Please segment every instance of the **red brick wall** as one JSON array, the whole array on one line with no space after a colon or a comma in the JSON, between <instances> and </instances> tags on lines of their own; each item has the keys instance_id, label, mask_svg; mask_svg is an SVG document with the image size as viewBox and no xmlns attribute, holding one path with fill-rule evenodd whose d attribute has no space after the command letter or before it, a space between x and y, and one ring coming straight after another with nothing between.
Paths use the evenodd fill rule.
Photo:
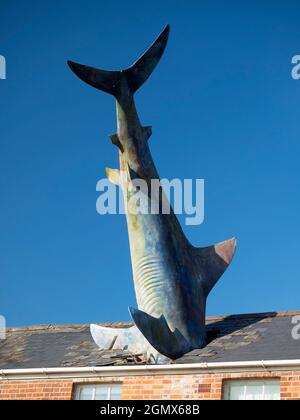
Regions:
<instances>
[{"instance_id":1,"label":"red brick wall","mask_svg":"<svg viewBox=\"0 0 300 420\"><path fill-rule=\"evenodd\" d=\"M77 383L89 382L93 383L114 382L123 382L123 399L153 399L157 400L164 399L207 399L218 400L222 399L224 381L232 379L276 378L280 378L281 388L281 399L285 400L294 399L300 400L300 372L258 372L254 373L237 373L215 374L179 375L132 376L121 378L69 379L19 380L4 380L0 381L0 400L8 399L59 400L71 400L73 393L73 386Z\"/></svg>"},{"instance_id":2,"label":"red brick wall","mask_svg":"<svg viewBox=\"0 0 300 420\"><path fill-rule=\"evenodd\" d=\"M0 381L0 399L3 400L9 399L18 400L45 400L49 399L54 400L70 400L72 396L72 381L58 380L46 380L23 381L9 381L11 380Z\"/></svg>"},{"instance_id":3,"label":"red brick wall","mask_svg":"<svg viewBox=\"0 0 300 420\"><path fill-rule=\"evenodd\" d=\"M281 394L281 399L285 400L292 399L300 399L300 372L256 372L254 373L230 373L222 374L190 375L151 376L143 377L127 377L123 379L123 398L126 399L182 399L219 400L223 398L224 381L232 379L257 379L280 378Z\"/></svg>"},{"instance_id":4,"label":"red brick wall","mask_svg":"<svg viewBox=\"0 0 300 420\"><path fill-rule=\"evenodd\" d=\"M281 399L286 400L300 400L300 372L287 372L281 375Z\"/></svg>"}]
</instances>

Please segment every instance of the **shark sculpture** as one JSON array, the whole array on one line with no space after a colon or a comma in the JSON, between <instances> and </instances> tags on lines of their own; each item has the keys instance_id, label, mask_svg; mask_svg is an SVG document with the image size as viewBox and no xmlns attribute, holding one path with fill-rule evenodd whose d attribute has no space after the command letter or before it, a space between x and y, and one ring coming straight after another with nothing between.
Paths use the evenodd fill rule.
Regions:
<instances>
[{"instance_id":1,"label":"shark sculpture","mask_svg":"<svg viewBox=\"0 0 300 420\"><path fill-rule=\"evenodd\" d=\"M236 240L231 239L213 246L202 248L193 247L186 238L172 208L169 213L145 214L128 210L128 201L138 190L134 181L138 179L144 180L149 185L152 180L160 180L150 152L148 140L152 132L151 127L142 127L135 107L134 94L150 76L162 56L167 44L170 29L169 24L151 46L132 66L125 70L117 71L101 70L69 61L68 65L79 78L93 87L112 95L116 98L117 121L117 133L111 136L112 143L119 148L120 170L107 168L107 175L111 182L120 186L124 194L135 290L138 308L128 308L135 324L129 335L137 336L140 343L141 333L155 350L168 358L175 359L192 350L204 347L206 343L205 317L207 296L230 263L235 252ZM103 334L103 327L98 332L95 324L91 329L96 342L101 342L99 335ZM165 198L162 192L159 197L160 207ZM153 199L149 191L148 199ZM116 330L116 337L121 333Z\"/></svg>"}]
</instances>

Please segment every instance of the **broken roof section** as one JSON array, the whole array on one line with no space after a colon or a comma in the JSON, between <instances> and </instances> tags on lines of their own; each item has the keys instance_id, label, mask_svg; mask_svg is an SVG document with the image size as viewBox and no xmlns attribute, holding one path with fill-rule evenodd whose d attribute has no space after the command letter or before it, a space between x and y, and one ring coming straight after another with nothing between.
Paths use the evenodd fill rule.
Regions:
<instances>
[{"instance_id":1,"label":"broken roof section","mask_svg":"<svg viewBox=\"0 0 300 420\"><path fill-rule=\"evenodd\" d=\"M6 340L0 340L0 369L16 369L68 367L111 366L147 364L147 358L142 354L133 354L125 350L113 348L109 350L102 350L98 348L91 337L89 325L47 325L16 328L8 328ZM209 338L209 344L201 350L194 350L172 363L197 363L275 360L289 360L300 359L300 340L293 339L292 330L295 326L292 322L294 316L300 315L300 311L297 312L253 314L237 315L221 317L208 317L206 321ZM99 325L117 328L131 327L133 323L112 323Z\"/></svg>"}]
</instances>

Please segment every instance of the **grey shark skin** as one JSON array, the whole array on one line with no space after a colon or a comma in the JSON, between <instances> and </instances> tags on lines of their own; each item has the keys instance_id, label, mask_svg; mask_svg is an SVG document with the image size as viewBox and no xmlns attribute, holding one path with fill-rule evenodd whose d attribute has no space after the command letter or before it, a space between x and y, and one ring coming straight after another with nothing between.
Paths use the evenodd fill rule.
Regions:
<instances>
[{"instance_id":1,"label":"grey shark skin","mask_svg":"<svg viewBox=\"0 0 300 420\"><path fill-rule=\"evenodd\" d=\"M171 208L170 214L137 214L126 212L134 281L138 309L128 308L136 325L144 336L157 351L171 359L175 359L194 349L204 347L206 343L206 334L205 321L206 301L208 294L231 262L235 251L236 241L232 239L216 245L203 248L195 248L187 240L175 215ZM146 181L148 185L154 179L159 179L149 148L148 141L151 134L151 127L142 127L134 104L134 93L149 77L163 54L167 43L170 29L168 25L144 55L131 67L122 71L105 71L68 61L69 66L78 77L93 87L111 94L116 98L117 118L117 134L111 136L112 142L119 148L120 170L107 169L108 178L114 183L120 186L125 194L125 206L136 191L132 179L139 178Z\"/></svg>"}]
</instances>

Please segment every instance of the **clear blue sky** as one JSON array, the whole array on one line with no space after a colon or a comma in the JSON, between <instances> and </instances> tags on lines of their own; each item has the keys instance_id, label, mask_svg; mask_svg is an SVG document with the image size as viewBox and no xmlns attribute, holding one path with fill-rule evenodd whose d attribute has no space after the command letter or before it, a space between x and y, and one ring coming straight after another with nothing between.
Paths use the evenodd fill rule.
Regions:
<instances>
[{"instance_id":1,"label":"clear blue sky","mask_svg":"<svg viewBox=\"0 0 300 420\"><path fill-rule=\"evenodd\" d=\"M107 135L115 132L114 99L83 84L67 68L66 61L70 59L105 69L121 69L132 63L151 43L167 22L171 24L171 36L166 54L151 78L139 92L136 99L142 122L153 127L151 147L161 177L204 178L206 183L205 222L200 226L183 228L194 246L206 246L234 236L238 237L238 250L233 263L211 294L208 303L208 314L225 314L299 309L300 293L299 238L300 82L291 78L291 57L300 53L299 1L239 1L159 0L143 1L0 0L0 54L6 55L8 80L0 82L0 183L1 193L0 216L0 313L6 316L8 325L22 325L43 323L81 323L128 320L127 306L135 304L125 216L98 216L95 210L96 183L105 173L105 167L118 165L117 149L111 145Z\"/></svg>"}]
</instances>

